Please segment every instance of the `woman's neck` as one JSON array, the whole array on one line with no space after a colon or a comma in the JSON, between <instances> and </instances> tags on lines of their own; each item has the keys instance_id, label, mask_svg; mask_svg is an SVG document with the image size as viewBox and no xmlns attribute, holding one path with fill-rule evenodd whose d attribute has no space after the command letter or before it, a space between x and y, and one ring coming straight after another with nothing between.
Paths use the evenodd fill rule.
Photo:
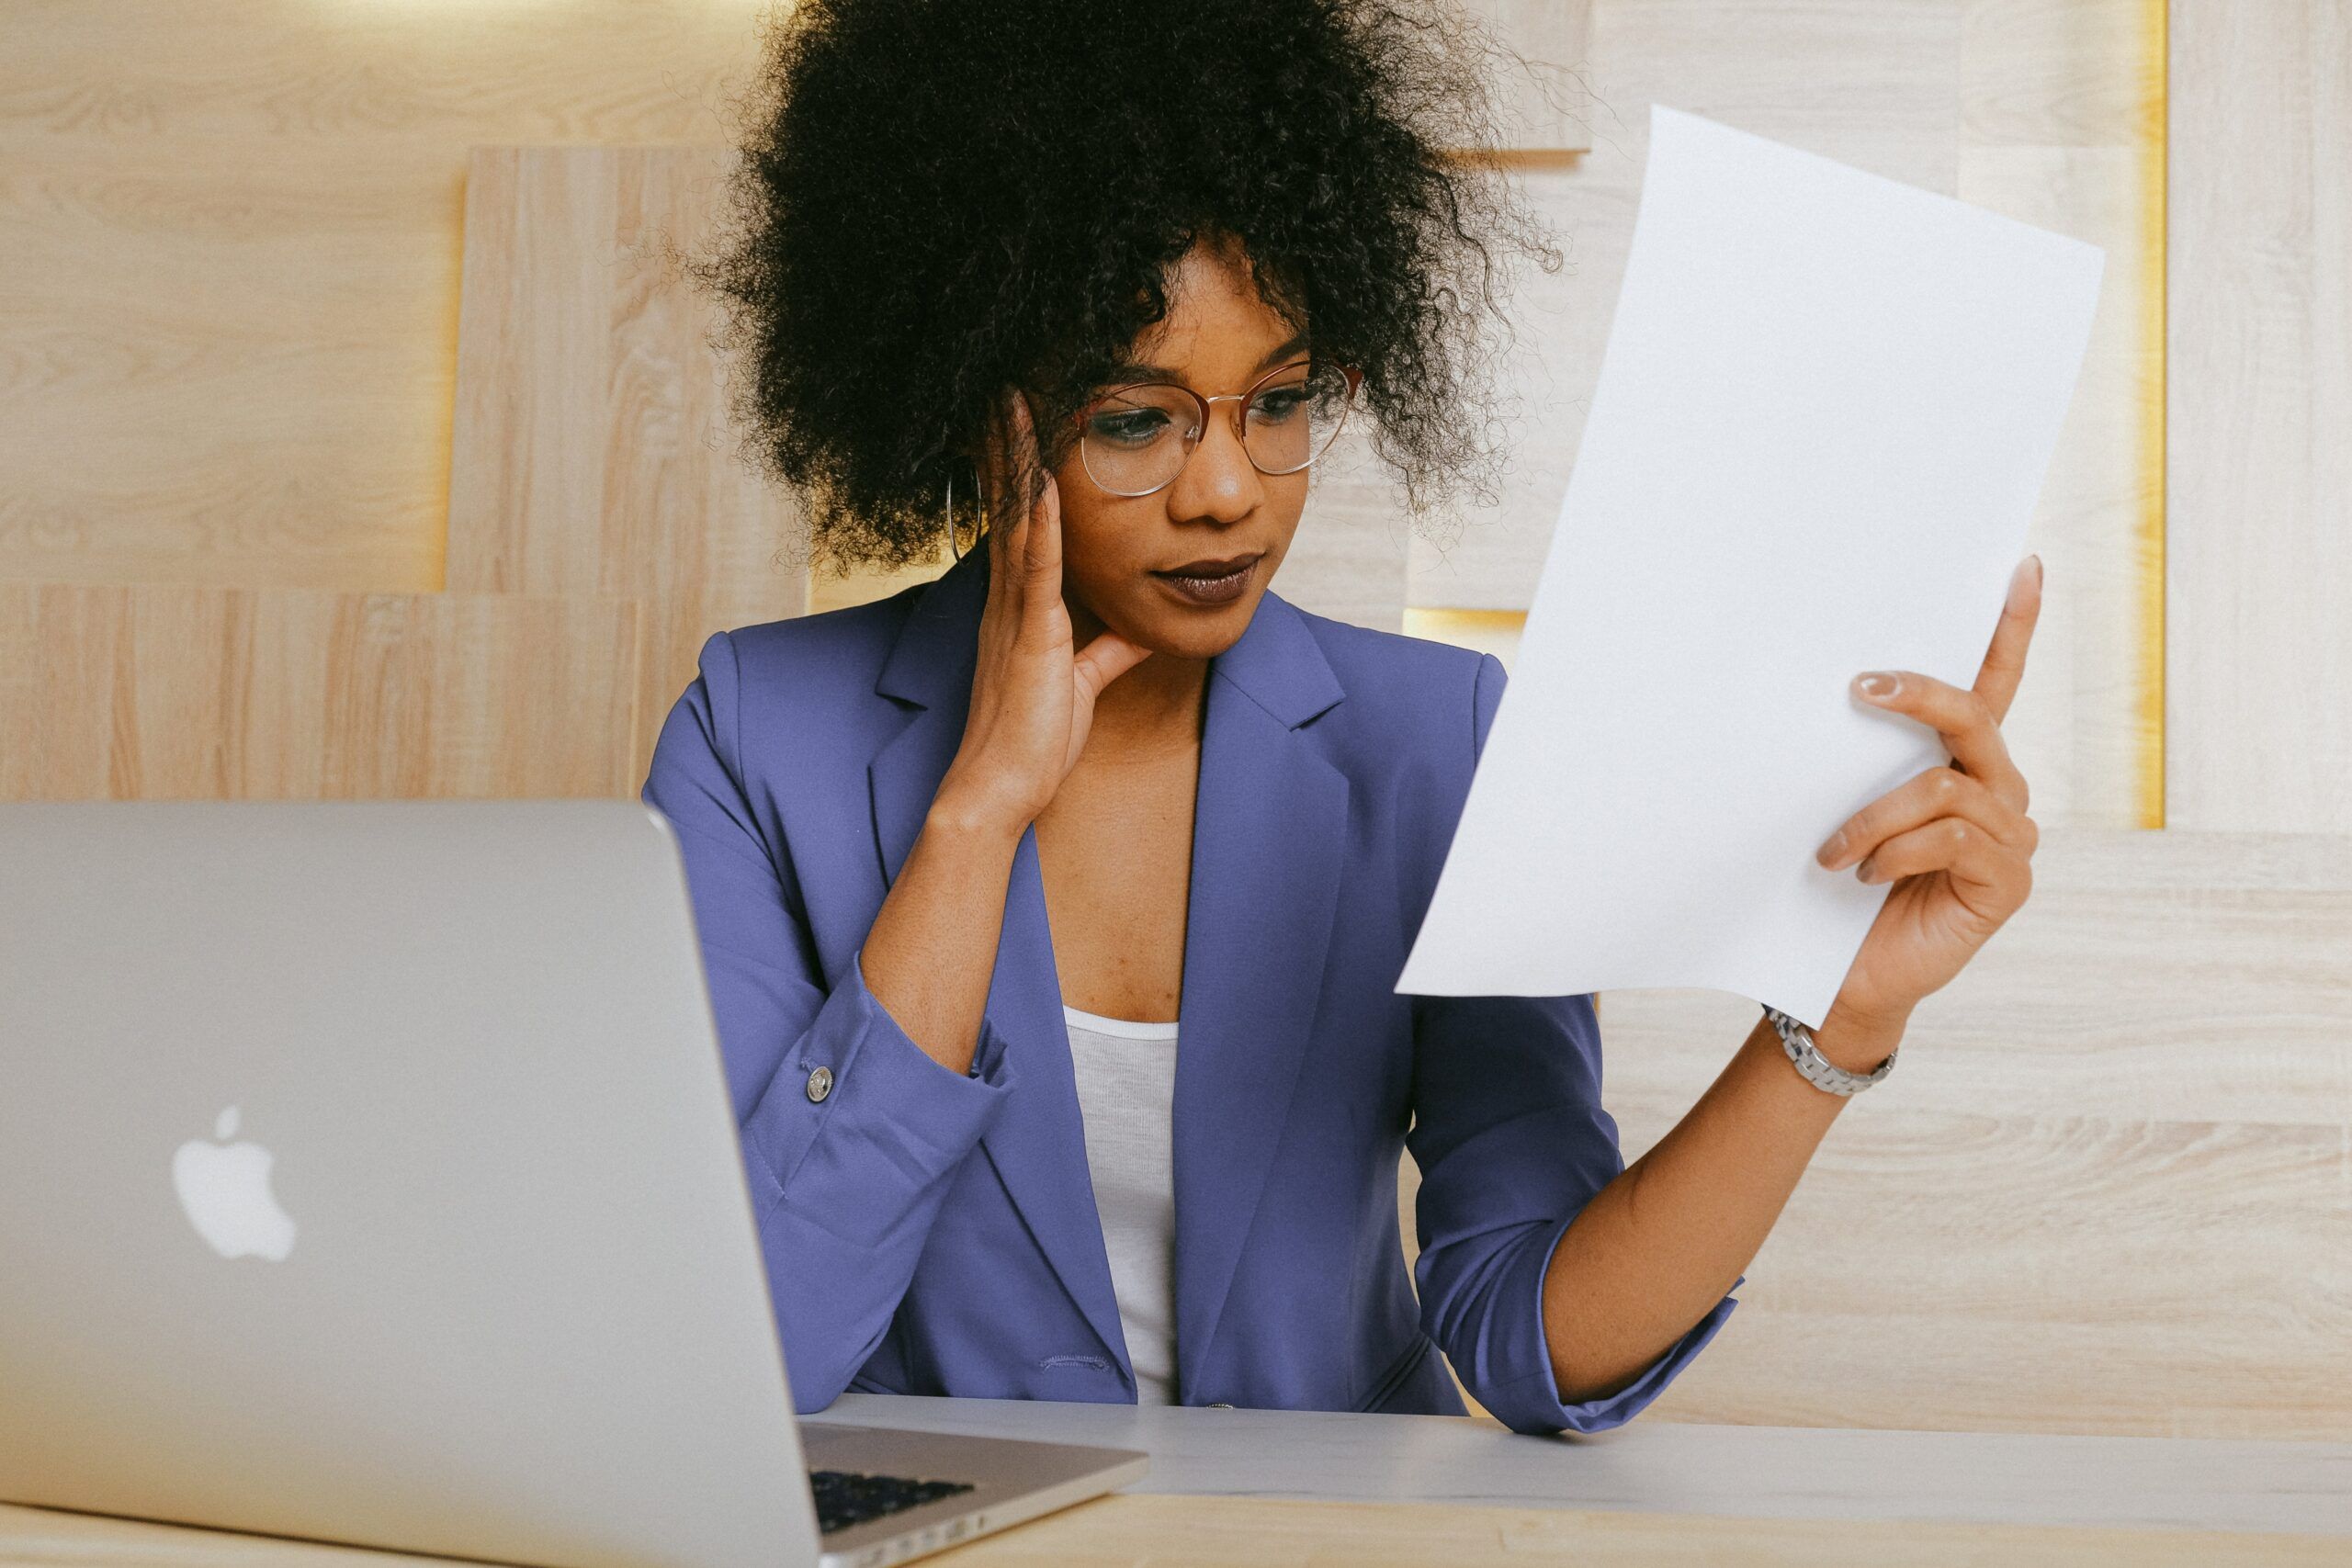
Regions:
<instances>
[{"instance_id":1,"label":"woman's neck","mask_svg":"<svg viewBox=\"0 0 2352 1568\"><path fill-rule=\"evenodd\" d=\"M1116 760L1130 754L1156 755L1197 745L1209 660L1156 651L1105 686L1095 701L1088 747L1101 760ZM1091 610L1065 597L1073 630L1073 648L1081 651L1106 628Z\"/></svg>"}]
</instances>

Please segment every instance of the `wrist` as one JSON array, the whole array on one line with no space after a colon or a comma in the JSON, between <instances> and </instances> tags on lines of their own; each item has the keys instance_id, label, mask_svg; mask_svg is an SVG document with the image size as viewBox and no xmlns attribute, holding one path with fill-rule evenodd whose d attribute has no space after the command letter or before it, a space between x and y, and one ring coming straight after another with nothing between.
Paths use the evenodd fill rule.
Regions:
<instances>
[{"instance_id":1,"label":"wrist","mask_svg":"<svg viewBox=\"0 0 2352 1568\"><path fill-rule=\"evenodd\" d=\"M923 832L928 836L1005 847L1016 845L1031 819L977 791L944 784L935 795L924 817Z\"/></svg>"},{"instance_id":2,"label":"wrist","mask_svg":"<svg viewBox=\"0 0 2352 1568\"><path fill-rule=\"evenodd\" d=\"M1868 1075L1897 1050L1907 1026L1908 1013L1892 1019L1856 1010L1835 1001L1819 1028L1812 1031L1816 1051L1833 1066L1849 1073Z\"/></svg>"}]
</instances>

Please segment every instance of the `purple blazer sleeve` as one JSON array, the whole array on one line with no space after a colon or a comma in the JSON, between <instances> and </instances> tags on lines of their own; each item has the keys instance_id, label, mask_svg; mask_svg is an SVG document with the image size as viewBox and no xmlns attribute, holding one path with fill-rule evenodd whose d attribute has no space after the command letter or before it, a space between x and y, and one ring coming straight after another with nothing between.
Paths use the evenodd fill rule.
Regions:
<instances>
[{"instance_id":1,"label":"purple blazer sleeve","mask_svg":"<svg viewBox=\"0 0 2352 1568\"><path fill-rule=\"evenodd\" d=\"M1621 1426L1651 1404L1718 1332L1738 1303L1729 1293L1622 1391L1570 1405L1558 1397L1542 1307L1544 1276L1557 1242L1587 1202L1624 1168L1615 1122L1601 1107L1601 1050L1592 997L1423 997L1416 999L1415 1124L1408 1142L1422 1174L1416 1216L1421 1248L1415 1269L1425 1330L1444 1351L1471 1394L1506 1426L1522 1433L1595 1432ZM1498 660L1483 657L1475 685L1473 759L1481 751L1506 680Z\"/></svg>"},{"instance_id":2,"label":"purple blazer sleeve","mask_svg":"<svg viewBox=\"0 0 2352 1568\"><path fill-rule=\"evenodd\" d=\"M717 633L701 649L700 672L673 708L659 738L641 797L677 829L758 1231L796 1405L803 1415L825 1408L847 1385L887 1333L949 1184L1012 1090L1013 1068L985 1020L972 1074L956 1074L924 1053L868 990L855 950L829 980L822 976L786 845L767 841L742 782L737 657L728 633ZM820 1066L832 1074L831 1091L812 1100L809 1078Z\"/></svg>"}]
</instances>

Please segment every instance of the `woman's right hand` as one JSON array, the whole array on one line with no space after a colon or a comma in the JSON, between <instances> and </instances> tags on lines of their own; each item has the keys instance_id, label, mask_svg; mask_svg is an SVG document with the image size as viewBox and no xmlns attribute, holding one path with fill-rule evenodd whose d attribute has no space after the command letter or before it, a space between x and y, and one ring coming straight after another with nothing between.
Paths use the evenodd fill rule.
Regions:
<instances>
[{"instance_id":1,"label":"woman's right hand","mask_svg":"<svg viewBox=\"0 0 2352 1568\"><path fill-rule=\"evenodd\" d=\"M962 741L935 796L969 819L992 823L1017 834L1045 810L1083 750L1097 696L1112 682L1152 651L1106 629L1078 652L1063 593L1058 486L1040 463L1030 411L1019 390L1010 389L992 412L981 472L991 522L981 542L990 552L988 596L980 626L969 710Z\"/></svg>"}]
</instances>

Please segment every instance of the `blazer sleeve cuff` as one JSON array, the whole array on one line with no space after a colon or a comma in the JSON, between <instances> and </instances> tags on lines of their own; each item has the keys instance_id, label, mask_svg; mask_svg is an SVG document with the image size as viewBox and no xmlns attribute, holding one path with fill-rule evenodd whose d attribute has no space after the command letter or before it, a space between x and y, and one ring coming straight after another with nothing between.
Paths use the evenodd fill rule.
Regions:
<instances>
[{"instance_id":1,"label":"blazer sleeve cuff","mask_svg":"<svg viewBox=\"0 0 2352 1568\"><path fill-rule=\"evenodd\" d=\"M1543 1308L1544 1280L1552 1256L1573 1216L1552 1231L1545 1245L1526 1247L1515 1266L1528 1276L1498 1293L1509 1320L1492 1325L1506 1364L1531 1368L1522 1377L1477 1393L1481 1403L1503 1424L1518 1432L1545 1436L1566 1430L1589 1435L1622 1426L1653 1403L1717 1334L1739 1303L1729 1292L1709 1313L1649 1364L1633 1382L1613 1393L1570 1404L1559 1399ZM1747 1280L1743 1272L1731 1287L1734 1292Z\"/></svg>"},{"instance_id":2,"label":"blazer sleeve cuff","mask_svg":"<svg viewBox=\"0 0 2352 1568\"><path fill-rule=\"evenodd\" d=\"M994 1123L1017 1079L1009 1055L985 1017L971 1070L956 1073L925 1053L872 993L863 973L861 954L855 953L795 1048L785 1056L744 1126L744 1141L771 1178L766 1201L783 1200L804 1217L850 1241L884 1246L902 1223L913 1220ZM831 1077L821 1099L810 1099L811 1078L821 1066Z\"/></svg>"}]
</instances>

